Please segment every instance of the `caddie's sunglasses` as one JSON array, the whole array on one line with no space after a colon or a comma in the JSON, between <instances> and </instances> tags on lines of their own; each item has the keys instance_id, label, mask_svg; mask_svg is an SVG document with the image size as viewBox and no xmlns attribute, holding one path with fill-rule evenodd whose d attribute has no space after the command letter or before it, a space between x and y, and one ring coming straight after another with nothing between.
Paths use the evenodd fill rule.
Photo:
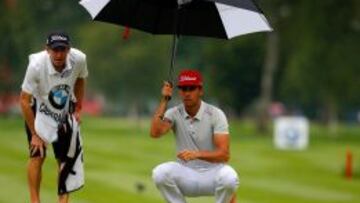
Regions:
<instances>
[{"instance_id":1,"label":"caddie's sunglasses","mask_svg":"<svg viewBox=\"0 0 360 203\"><path fill-rule=\"evenodd\" d=\"M199 87L197 86L181 86L177 88L181 89L180 90L185 92L188 91L193 91L197 88Z\"/></svg>"}]
</instances>

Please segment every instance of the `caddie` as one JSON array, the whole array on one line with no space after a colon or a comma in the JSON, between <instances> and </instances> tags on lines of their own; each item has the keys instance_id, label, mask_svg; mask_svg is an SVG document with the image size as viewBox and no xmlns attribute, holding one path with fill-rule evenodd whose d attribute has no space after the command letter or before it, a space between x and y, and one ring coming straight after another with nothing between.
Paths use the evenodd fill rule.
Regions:
<instances>
[{"instance_id":1,"label":"caddie","mask_svg":"<svg viewBox=\"0 0 360 203\"><path fill-rule=\"evenodd\" d=\"M40 188L42 168L46 153L46 149L49 144L53 145L54 153L59 165L59 172L61 163L66 155L63 143L58 142L58 129L67 114L73 109L73 114L77 121L80 121L80 116L84 94L85 83L85 79L88 75L86 59L86 55L79 50L71 47L68 34L61 32L52 32L47 37L45 50L30 55L27 70L22 85L20 101L22 111L26 124L27 137L29 144L30 157L27 168L28 182L31 203L40 203ZM69 201L69 195L66 193L59 195L59 203L65 203Z\"/></svg>"}]
</instances>

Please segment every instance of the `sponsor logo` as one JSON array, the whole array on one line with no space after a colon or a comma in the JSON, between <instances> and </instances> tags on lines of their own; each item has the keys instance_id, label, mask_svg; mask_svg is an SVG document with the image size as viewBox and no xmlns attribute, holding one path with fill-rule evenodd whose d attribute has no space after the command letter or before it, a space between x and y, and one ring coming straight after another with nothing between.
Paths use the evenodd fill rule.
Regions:
<instances>
[{"instance_id":1,"label":"sponsor logo","mask_svg":"<svg viewBox=\"0 0 360 203\"><path fill-rule=\"evenodd\" d=\"M300 137L300 135L297 129L295 128L289 128L285 130L285 134L286 140L289 145L293 145L295 146L298 141Z\"/></svg>"},{"instance_id":2,"label":"sponsor logo","mask_svg":"<svg viewBox=\"0 0 360 203\"><path fill-rule=\"evenodd\" d=\"M53 87L50 91L48 97L48 99L50 103L55 109L62 110L66 105L69 99L70 95L70 86L66 85L60 85Z\"/></svg>"},{"instance_id":3,"label":"sponsor logo","mask_svg":"<svg viewBox=\"0 0 360 203\"><path fill-rule=\"evenodd\" d=\"M39 110L39 112L51 117L52 118L57 122L60 123L63 117L61 113L56 113L52 111L48 108L46 104L42 103L41 104Z\"/></svg>"},{"instance_id":4,"label":"sponsor logo","mask_svg":"<svg viewBox=\"0 0 360 203\"><path fill-rule=\"evenodd\" d=\"M180 80L181 82L186 81L195 81L198 79L195 77L185 76L181 76Z\"/></svg>"},{"instance_id":5,"label":"sponsor logo","mask_svg":"<svg viewBox=\"0 0 360 203\"><path fill-rule=\"evenodd\" d=\"M53 35L55 36L51 36L51 41L67 41L67 38L63 36L57 35Z\"/></svg>"}]
</instances>

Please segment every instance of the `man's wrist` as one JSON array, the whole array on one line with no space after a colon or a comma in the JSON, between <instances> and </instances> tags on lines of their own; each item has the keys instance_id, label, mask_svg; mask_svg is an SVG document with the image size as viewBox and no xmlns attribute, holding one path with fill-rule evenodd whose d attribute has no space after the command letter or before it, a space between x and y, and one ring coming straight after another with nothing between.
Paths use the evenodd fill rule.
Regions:
<instances>
[{"instance_id":1,"label":"man's wrist","mask_svg":"<svg viewBox=\"0 0 360 203\"><path fill-rule=\"evenodd\" d=\"M33 129L30 130L31 135L37 135L36 131Z\"/></svg>"},{"instance_id":2,"label":"man's wrist","mask_svg":"<svg viewBox=\"0 0 360 203\"><path fill-rule=\"evenodd\" d=\"M172 97L171 95L162 95L161 98L161 102L162 100L166 101L170 101Z\"/></svg>"},{"instance_id":3,"label":"man's wrist","mask_svg":"<svg viewBox=\"0 0 360 203\"><path fill-rule=\"evenodd\" d=\"M82 105L81 102L77 102L75 106L75 112L80 113L82 109Z\"/></svg>"},{"instance_id":4,"label":"man's wrist","mask_svg":"<svg viewBox=\"0 0 360 203\"><path fill-rule=\"evenodd\" d=\"M195 159L200 159L201 157L201 152L199 151L194 151L195 154L194 155Z\"/></svg>"},{"instance_id":5,"label":"man's wrist","mask_svg":"<svg viewBox=\"0 0 360 203\"><path fill-rule=\"evenodd\" d=\"M32 133L32 137L40 138L39 137L37 134L37 133Z\"/></svg>"},{"instance_id":6,"label":"man's wrist","mask_svg":"<svg viewBox=\"0 0 360 203\"><path fill-rule=\"evenodd\" d=\"M160 100L160 102L168 103L171 99L171 96L162 96Z\"/></svg>"},{"instance_id":7,"label":"man's wrist","mask_svg":"<svg viewBox=\"0 0 360 203\"><path fill-rule=\"evenodd\" d=\"M170 101L172 97L170 96L164 96L164 98L166 101Z\"/></svg>"}]
</instances>

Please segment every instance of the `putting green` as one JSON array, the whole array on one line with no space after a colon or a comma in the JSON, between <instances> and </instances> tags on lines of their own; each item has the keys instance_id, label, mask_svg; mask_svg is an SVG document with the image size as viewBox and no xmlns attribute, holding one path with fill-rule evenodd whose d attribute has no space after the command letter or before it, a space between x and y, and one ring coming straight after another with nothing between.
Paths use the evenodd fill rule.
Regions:
<instances>
[{"instance_id":1,"label":"putting green","mask_svg":"<svg viewBox=\"0 0 360 203\"><path fill-rule=\"evenodd\" d=\"M360 202L360 127L340 125L337 134L331 134L324 128L316 125L311 128L310 148L305 151L279 151L273 148L271 136L260 136L256 134L252 123L245 121L231 121L231 159L230 164L240 173L241 185L237 192L239 203L321 203L330 202L355 203ZM86 185L83 189L72 194L72 203L130 203L134 202L151 203L157 203L164 202L152 182L151 177L151 171L153 167L162 162L172 160L175 154L174 147L174 140L171 135L157 140L151 139L148 135L149 120L130 121L126 119L104 118L84 118L82 130L85 148ZM19 118L0 118L0 203L20 203L27 202L28 195L26 177L26 165L27 159L26 140L23 130L23 121ZM44 173L41 192L42 196L42 202L56 202L56 163L53 157L52 150L48 150L48 157L43 169ZM345 153L348 148L353 151L355 176L351 181L344 179L344 171ZM208 197L188 199L190 203L203 203L214 202L213 198Z\"/></svg>"}]
</instances>

